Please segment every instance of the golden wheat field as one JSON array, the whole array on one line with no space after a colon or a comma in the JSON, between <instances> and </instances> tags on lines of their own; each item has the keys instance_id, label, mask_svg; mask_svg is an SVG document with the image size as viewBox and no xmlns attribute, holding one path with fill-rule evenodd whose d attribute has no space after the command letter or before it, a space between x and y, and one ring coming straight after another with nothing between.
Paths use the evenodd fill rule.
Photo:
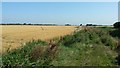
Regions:
<instances>
[{"instance_id":1,"label":"golden wheat field","mask_svg":"<svg viewBox=\"0 0 120 68\"><path fill-rule=\"evenodd\" d=\"M25 44L25 43L34 39L35 40L39 39L44 40L52 39L53 38L63 36L67 34L70 34L71 33L76 29L75 26L39 26L23 25L1 25L0 31L1 29L2 31L2 45L0 49L2 52L0 52L1 53L7 52L5 51L9 48L11 49L9 50L15 49L19 47L23 44Z\"/></svg>"}]
</instances>

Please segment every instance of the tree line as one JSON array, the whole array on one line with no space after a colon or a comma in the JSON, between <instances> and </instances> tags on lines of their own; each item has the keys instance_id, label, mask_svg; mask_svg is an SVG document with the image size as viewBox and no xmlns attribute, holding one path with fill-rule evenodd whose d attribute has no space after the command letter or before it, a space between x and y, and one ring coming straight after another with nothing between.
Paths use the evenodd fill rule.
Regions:
<instances>
[{"instance_id":1,"label":"tree line","mask_svg":"<svg viewBox=\"0 0 120 68\"><path fill-rule=\"evenodd\" d=\"M35 25L48 26L57 26L57 24L38 24L26 23L0 23L0 25ZM116 22L113 24L114 28L120 28L120 22ZM90 24L88 24L84 25L84 26L103 26L103 25ZM73 26L70 24L65 24L65 26ZM82 25L83 27L83 24L80 24L79 23L79 27L80 25L81 27Z\"/></svg>"},{"instance_id":2,"label":"tree line","mask_svg":"<svg viewBox=\"0 0 120 68\"><path fill-rule=\"evenodd\" d=\"M49 26L57 26L57 24L38 24L26 23L1 23L0 25L39 25L44 26L42 25Z\"/></svg>"}]
</instances>

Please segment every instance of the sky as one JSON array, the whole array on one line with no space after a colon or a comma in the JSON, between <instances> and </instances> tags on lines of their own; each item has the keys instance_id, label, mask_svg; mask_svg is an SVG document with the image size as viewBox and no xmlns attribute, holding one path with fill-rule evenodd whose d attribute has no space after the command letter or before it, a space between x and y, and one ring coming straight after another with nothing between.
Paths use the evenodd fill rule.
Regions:
<instances>
[{"instance_id":1,"label":"sky","mask_svg":"<svg viewBox=\"0 0 120 68\"><path fill-rule=\"evenodd\" d=\"M118 3L116 2L3 2L2 5L2 22L5 23L25 23L23 22L27 23L48 24L58 24L62 25L68 23L73 25L86 24L94 24L107 25L111 25L117 21L118 21Z\"/></svg>"},{"instance_id":2,"label":"sky","mask_svg":"<svg viewBox=\"0 0 120 68\"><path fill-rule=\"evenodd\" d=\"M0 0L3 2L118 2L120 0Z\"/></svg>"},{"instance_id":3,"label":"sky","mask_svg":"<svg viewBox=\"0 0 120 68\"><path fill-rule=\"evenodd\" d=\"M120 23L120 0L118 3L118 12L119 10L118 15L118 20Z\"/></svg>"}]
</instances>

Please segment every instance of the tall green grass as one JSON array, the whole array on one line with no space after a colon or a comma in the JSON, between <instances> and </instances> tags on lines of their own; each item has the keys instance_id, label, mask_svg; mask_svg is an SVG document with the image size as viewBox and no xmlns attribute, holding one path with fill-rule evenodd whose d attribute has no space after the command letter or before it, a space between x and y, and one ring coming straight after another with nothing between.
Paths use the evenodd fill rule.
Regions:
<instances>
[{"instance_id":1,"label":"tall green grass","mask_svg":"<svg viewBox=\"0 0 120 68\"><path fill-rule=\"evenodd\" d=\"M101 44L102 46L102 44L106 46L108 46L114 49L114 48L116 44L115 40L114 42L113 39L109 34L108 32L98 28L92 28L88 27L90 28L85 28L85 29L73 34L74 35L67 35L61 40L60 40L62 43L63 44L66 46L70 46L72 44L76 43L91 44Z\"/></svg>"},{"instance_id":2,"label":"tall green grass","mask_svg":"<svg viewBox=\"0 0 120 68\"><path fill-rule=\"evenodd\" d=\"M2 55L2 60L4 65L16 65L14 66L19 65L24 65L28 66L35 65L42 65L43 62L44 64L44 59L41 59L40 61L39 57L36 61L32 61L31 59L31 55L30 54L32 53L32 49L36 46L42 46L47 45L47 43L43 41L37 40L39 41L34 41L34 40L31 42L26 43L26 45L25 46L20 48L7 53Z\"/></svg>"},{"instance_id":3,"label":"tall green grass","mask_svg":"<svg viewBox=\"0 0 120 68\"><path fill-rule=\"evenodd\" d=\"M114 50L115 47L116 49L116 43L112 37L110 36L108 32L98 28L86 28L82 30L73 34L74 35L66 35L63 39L59 41L61 46L60 47L60 51L58 57L51 63L54 65L69 66L69 65L76 66L111 66L116 65L115 61L116 62L115 58L117 55L117 54Z\"/></svg>"}]
</instances>

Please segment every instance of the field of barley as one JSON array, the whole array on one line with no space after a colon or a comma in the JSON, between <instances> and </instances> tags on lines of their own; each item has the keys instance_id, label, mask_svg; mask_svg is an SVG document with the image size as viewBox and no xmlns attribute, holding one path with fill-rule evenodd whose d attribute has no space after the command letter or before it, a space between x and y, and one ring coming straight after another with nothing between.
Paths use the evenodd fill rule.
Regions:
<instances>
[{"instance_id":1,"label":"field of barley","mask_svg":"<svg viewBox=\"0 0 120 68\"><path fill-rule=\"evenodd\" d=\"M31 41L32 40L36 40L40 39L46 41L53 38L63 36L67 34L70 34L71 33L76 29L75 26L38 26L22 25L3 25L1 26L0 27L1 27L0 30L2 30L2 46L0 48L0 53L4 53L5 52L9 49L10 50L15 49L19 47L27 42Z\"/></svg>"}]
</instances>

